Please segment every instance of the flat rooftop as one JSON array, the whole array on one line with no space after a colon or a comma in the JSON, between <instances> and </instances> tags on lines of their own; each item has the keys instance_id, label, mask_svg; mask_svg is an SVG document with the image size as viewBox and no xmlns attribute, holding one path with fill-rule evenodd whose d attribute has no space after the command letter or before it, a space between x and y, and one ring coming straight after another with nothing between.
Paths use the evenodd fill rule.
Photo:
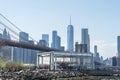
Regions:
<instances>
[{"instance_id":1,"label":"flat rooftop","mask_svg":"<svg viewBox=\"0 0 120 80\"><path fill-rule=\"evenodd\" d=\"M79 57L77 56L81 57L80 56L90 57L94 54L90 53L81 53L69 52L60 52L53 51L49 52L46 52L38 53L37 56L50 56L48 55L52 54L56 57Z\"/></svg>"}]
</instances>

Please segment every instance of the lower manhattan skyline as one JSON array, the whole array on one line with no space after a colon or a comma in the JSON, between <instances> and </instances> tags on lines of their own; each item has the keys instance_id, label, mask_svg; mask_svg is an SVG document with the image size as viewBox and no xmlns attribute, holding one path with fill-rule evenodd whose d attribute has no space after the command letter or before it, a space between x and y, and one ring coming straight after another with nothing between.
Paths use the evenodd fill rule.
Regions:
<instances>
[{"instance_id":1,"label":"lower manhattan skyline","mask_svg":"<svg viewBox=\"0 0 120 80\"><path fill-rule=\"evenodd\" d=\"M94 45L97 45L99 54L105 58L109 57L116 56L117 52L117 36L120 36L120 23L119 25L120 17L120 1L118 0L111 1L109 0L83 0L78 0L74 1L70 0L63 0L53 1L55 0L47 1L49 0L42 1L44 0L39 1L25 0L27 1L22 0L10 1L1 0L0 7L0 13L4 14L5 16L21 29L25 32L29 34L31 36L36 40L38 41L38 40L42 39L42 34L49 34L49 44L51 44L52 40L52 31L55 30L56 30L58 34L61 38L61 43L63 47L64 45L66 50L67 48L67 27L69 24L69 18L71 15L71 23L74 27L74 46L76 41L77 42L81 43L81 29L84 28L88 28L90 37L90 51L93 52L94 52Z\"/></svg>"}]
</instances>

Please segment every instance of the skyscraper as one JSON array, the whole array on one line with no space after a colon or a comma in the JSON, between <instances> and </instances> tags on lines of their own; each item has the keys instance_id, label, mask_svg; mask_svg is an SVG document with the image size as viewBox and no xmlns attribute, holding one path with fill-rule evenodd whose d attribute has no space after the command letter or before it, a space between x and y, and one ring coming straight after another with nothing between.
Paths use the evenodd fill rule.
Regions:
<instances>
[{"instance_id":1,"label":"skyscraper","mask_svg":"<svg viewBox=\"0 0 120 80\"><path fill-rule=\"evenodd\" d=\"M117 36L117 56L120 57L120 36Z\"/></svg>"},{"instance_id":2,"label":"skyscraper","mask_svg":"<svg viewBox=\"0 0 120 80\"><path fill-rule=\"evenodd\" d=\"M44 46L45 48L46 44L46 41L44 40L39 40L39 43L37 43L41 46Z\"/></svg>"},{"instance_id":3,"label":"skyscraper","mask_svg":"<svg viewBox=\"0 0 120 80\"><path fill-rule=\"evenodd\" d=\"M7 36L8 38L6 27L3 32L3 39L7 39Z\"/></svg>"},{"instance_id":4,"label":"skyscraper","mask_svg":"<svg viewBox=\"0 0 120 80\"><path fill-rule=\"evenodd\" d=\"M57 49L61 49L61 39L58 35L57 38Z\"/></svg>"},{"instance_id":5,"label":"skyscraper","mask_svg":"<svg viewBox=\"0 0 120 80\"><path fill-rule=\"evenodd\" d=\"M120 36L117 36L117 66L120 66Z\"/></svg>"},{"instance_id":6,"label":"skyscraper","mask_svg":"<svg viewBox=\"0 0 120 80\"><path fill-rule=\"evenodd\" d=\"M19 41L22 42L28 42L28 37L29 37L28 33L22 32L20 32L19 35Z\"/></svg>"},{"instance_id":7,"label":"skyscraper","mask_svg":"<svg viewBox=\"0 0 120 80\"><path fill-rule=\"evenodd\" d=\"M3 35L1 34L3 33L0 33L0 37L1 39Z\"/></svg>"},{"instance_id":8,"label":"skyscraper","mask_svg":"<svg viewBox=\"0 0 120 80\"><path fill-rule=\"evenodd\" d=\"M57 31L52 31L52 42L51 46L52 48L56 48L57 50Z\"/></svg>"},{"instance_id":9,"label":"skyscraper","mask_svg":"<svg viewBox=\"0 0 120 80\"><path fill-rule=\"evenodd\" d=\"M14 47L13 50L13 61L18 62L23 62L21 59L21 55L20 51L21 53L20 48Z\"/></svg>"},{"instance_id":10,"label":"skyscraper","mask_svg":"<svg viewBox=\"0 0 120 80\"><path fill-rule=\"evenodd\" d=\"M97 45L95 45L94 48L94 57L95 61L96 61L100 62L101 60L99 54L97 50Z\"/></svg>"},{"instance_id":11,"label":"skyscraper","mask_svg":"<svg viewBox=\"0 0 120 80\"><path fill-rule=\"evenodd\" d=\"M57 31L53 31L52 34L52 42L51 47L57 49L61 50L61 40L60 36L57 35Z\"/></svg>"},{"instance_id":12,"label":"skyscraper","mask_svg":"<svg viewBox=\"0 0 120 80\"><path fill-rule=\"evenodd\" d=\"M5 27L4 29L2 38L5 39L6 39L10 40L10 36L9 31L8 33Z\"/></svg>"},{"instance_id":13,"label":"skyscraper","mask_svg":"<svg viewBox=\"0 0 120 80\"><path fill-rule=\"evenodd\" d=\"M11 59L11 47L7 46L3 46L2 48L1 46L2 54L1 55L5 57L9 57L7 58ZM3 35L1 35L1 38L5 39L10 40L10 36L9 32L7 32L6 28L4 28Z\"/></svg>"},{"instance_id":14,"label":"skyscraper","mask_svg":"<svg viewBox=\"0 0 120 80\"><path fill-rule=\"evenodd\" d=\"M25 64L36 64L36 54L37 54L35 50L27 49L23 48L19 48L15 47L13 50L13 61L20 62L21 64L21 62ZM20 32L19 35L19 41L22 42L26 42L32 45L34 45L34 41L30 40L28 40L28 34L24 32Z\"/></svg>"},{"instance_id":15,"label":"skyscraper","mask_svg":"<svg viewBox=\"0 0 120 80\"><path fill-rule=\"evenodd\" d=\"M70 23L67 28L67 51L73 52L74 48L74 29L72 24L71 26L71 17L70 19Z\"/></svg>"},{"instance_id":16,"label":"skyscraper","mask_svg":"<svg viewBox=\"0 0 120 80\"><path fill-rule=\"evenodd\" d=\"M9 32L8 33L8 38L7 36L8 40L12 40L11 39Z\"/></svg>"},{"instance_id":17,"label":"skyscraper","mask_svg":"<svg viewBox=\"0 0 120 80\"><path fill-rule=\"evenodd\" d=\"M81 43L82 44L87 44L87 51L89 54L90 50L90 40L88 32L88 29L87 28L83 28L81 32L82 32L81 40L82 38Z\"/></svg>"},{"instance_id":18,"label":"skyscraper","mask_svg":"<svg viewBox=\"0 0 120 80\"><path fill-rule=\"evenodd\" d=\"M37 52L35 50L29 49L28 50L28 61L26 61L30 64L36 64L36 60ZM30 40L29 39L29 43L33 45L34 45L34 41Z\"/></svg>"},{"instance_id":19,"label":"skyscraper","mask_svg":"<svg viewBox=\"0 0 120 80\"><path fill-rule=\"evenodd\" d=\"M97 45L95 45L94 48L94 57L97 57Z\"/></svg>"},{"instance_id":20,"label":"skyscraper","mask_svg":"<svg viewBox=\"0 0 120 80\"><path fill-rule=\"evenodd\" d=\"M49 47L49 35L47 34L42 34L42 40L45 40L46 44L45 46Z\"/></svg>"},{"instance_id":21,"label":"skyscraper","mask_svg":"<svg viewBox=\"0 0 120 80\"><path fill-rule=\"evenodd\" d=\"M117 66L117 60L116 56L113 56L112 59L112 66Z\"/></svg>"},{"instance_id":22,"label":"skyscraper","mask_svg":"<svg viewBox=\"0 0 120 80\"><path fill-rule=\"evenodd\" d=\"M28 63L28 49L20 48L15 48L14 52L17 52L13 54L16 56L13 56L14 58L17 57L16 59L12 59L14 60L18 61L16 62ZM19 42L28 42L28 37L29 37L27 33L23 32L20 32L19 35Z\"/></svg>"}]
</instances>

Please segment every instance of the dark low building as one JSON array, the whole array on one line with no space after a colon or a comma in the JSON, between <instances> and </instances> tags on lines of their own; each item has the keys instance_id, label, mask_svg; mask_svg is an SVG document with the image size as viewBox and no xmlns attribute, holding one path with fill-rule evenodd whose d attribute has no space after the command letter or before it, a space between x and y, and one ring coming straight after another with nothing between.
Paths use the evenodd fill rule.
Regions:
<instances>
[{"instance_id":1,"label":"dark low building","mask_svg":"<svg viewBox=\"0 0 120 80\"><path fill-rule=\"evenodd\" d=\"M78 42L76 42L75 47L75 52L86 53L87 53L87 44L78 44Z\"/></svg>"}]
</instances>

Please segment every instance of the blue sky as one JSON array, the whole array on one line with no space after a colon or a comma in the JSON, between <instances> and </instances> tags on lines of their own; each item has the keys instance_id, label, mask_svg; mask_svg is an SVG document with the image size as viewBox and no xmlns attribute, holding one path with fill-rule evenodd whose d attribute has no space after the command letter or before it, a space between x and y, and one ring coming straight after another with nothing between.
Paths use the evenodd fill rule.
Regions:
<instances>
[{"instance_id":1,"label":"blue sky","mask_svg":"<svg viewBox=\"0 0 120 80\"><path fill-rule=\"evenodd\" d=\"M98 51L104 58L109 57L115 56L117 52L117 48L116 44L117 40L117 36L120 35L120 0L0 0L0 12L15 24L21 29L26 32L30 34L35 40L37 40L41 39L41 35L45 33L46 34L50 34L50 44L51 42L51 38L52 30L56 30L58 31L58 35L61 36L62 44L62 45L66 46L67 26L69 23L69 19L71 15L72 18L72 24L74 27L74 34L75 38L74 41L77 42L75 41L81 42L81 28L88 28L89 30L90 37L91 43L91 52L93 52L93 45L98 45Z\"/></svg>"}]
</instances>

